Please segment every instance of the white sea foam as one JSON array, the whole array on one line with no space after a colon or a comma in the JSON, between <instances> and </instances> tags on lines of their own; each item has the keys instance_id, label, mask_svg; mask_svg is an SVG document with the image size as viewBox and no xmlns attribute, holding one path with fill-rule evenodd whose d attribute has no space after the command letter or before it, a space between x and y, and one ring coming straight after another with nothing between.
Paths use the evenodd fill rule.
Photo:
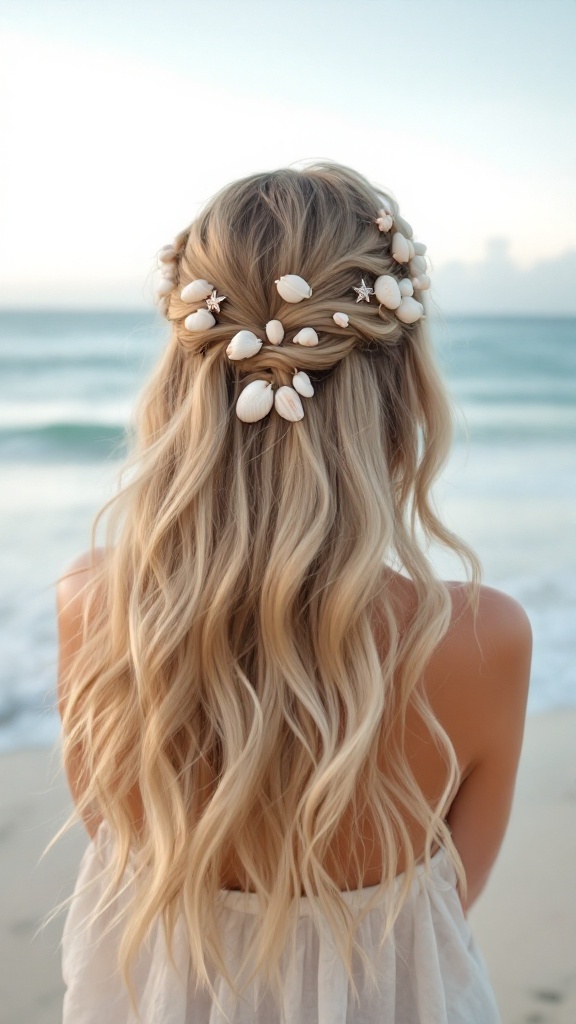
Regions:
<instances>
[{"instance_id":1,"label":"white sea foam","mask_svg":"<svg viewBox=\"0 0 576 1024\"><path fill-rule=\"evenodd\" d=\"M103 402L100 397L91 401L64 401L60 400L28 401L11 401L4 399L0 408L0 430L31 429L58 424L80 425L85 424L99 424L122 427L128 422L132 409L131 403L126 399L113 403Z\"/></svg>"}]
</instances>

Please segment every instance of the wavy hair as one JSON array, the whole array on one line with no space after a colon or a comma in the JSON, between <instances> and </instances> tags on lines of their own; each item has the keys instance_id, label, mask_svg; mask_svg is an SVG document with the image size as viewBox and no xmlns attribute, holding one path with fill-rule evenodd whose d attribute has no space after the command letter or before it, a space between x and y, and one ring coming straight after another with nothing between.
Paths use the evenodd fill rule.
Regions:
<instances>
[{"instance_id":1,"label":"wavy hair","mask_svg":"<svg viewBox=\"0 0 576 1024\"><path fill-rule=\"evenodd\" d=\"M130 970L151 923L160 916L170 939L182 911L196 976L214 995L209 970L218 970L238 997L245 989L228 969L216 912L223 866L231 856L245 887L258 894L259 913L245 961L252 969L247 982L262 977L279 995L281 955L289 935L295 897L309 896L315 922L328 919L355 993L351 966L357 925L374 901L355 918L328 871L331 843L340 824L369 810L383 855L383 876L375 900L387 893L384 942L412 885L416 858L407 821L415 822L425 834L425 866L435 845L447 847L462 882L464 873L444 818L460 780L454 748L428 705L422 682L424 668L451 622L451 597L426 556L425 541L435 541L457 553L477 582L479 569L473 552L441 523L432 504L431 488L449 452L452 428L451 409L434 361L425 319L408 326L383 306L355 301L353 286L383 274L404 276L391 254L390 237L373 224L385 196L398 218L397 201L345 166L324 163L254 175L225 187L174 242L174 288L164 301L170 340L139 402L129 473L106 511L110 539L85 593L83 642L70 673L63 723L63 764L81 752L82 797L54 841L87 809L98 810L116 836L114 870L102 903L112 904L133 849L139 851L134 894L123 924L118 960L135 1006ZM291 337L303 325L315 327L320 344L297 350L298 368L307 371L316 389L300 422L288 422L275 413L248 425L235 416L235 401L247 381L262 377L277 386L291 383L295 360ZM436 805L429 805L403 753L403 726L409 706L421 716L446 760L446 786ZM179 299L183 285L199 277L213 283L226 298L214 328L191 334L183 324L192 307ZM233 333L246 328L261 336L267 320L281 319L289 344L263 346L257 355L238 363L224 353ZM283 302L273 282L293 272L310 282L314 295L302 305ZM416 605L405 622L388 583L399 566L414 584ZM336 327L333 312L349 313L349 328ZM355 854L353 868L360 889L365 866ZM401 862L405 867L400 885L392 886Z\"/></svg>"}]
</instances>

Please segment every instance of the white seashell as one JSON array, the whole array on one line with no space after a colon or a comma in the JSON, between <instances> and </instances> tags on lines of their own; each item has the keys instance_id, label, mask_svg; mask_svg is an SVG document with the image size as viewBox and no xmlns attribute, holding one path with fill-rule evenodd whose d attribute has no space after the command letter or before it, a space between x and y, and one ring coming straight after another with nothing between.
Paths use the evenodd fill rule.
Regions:
<instances>
[{"instance_id":1,"label":"white seashell","mask_svg":"<svg viewBox=\"0 0 576 1024\"><path fill-rule=\"evenodd\" d=\"M399 289L402 296L412 296L414 291L413 283L410 279L406 278L399 282Z\"/></svg>"},{"instance_id":2,"label":"white seashell","mask_svg":"<svg viewBox=\"0 0 576 1024\"><path fill-rule=\"evenodd\" d=\"M175 255L174 249L172 245L165 245L159 250L158 255L158 262L168 262L172 261Z\"/></svg>"},{"instance_id":3,"label":"white seashell","mask_svg":"<svg viewBox=\"0 0 576 1024\"><path fill-rule=\"evenodd\" d=\"M397 280L392 275L382 275L375 280L374 289L378 301L388 309L395 309L400 305L401 299L401 294Z\"/></svg>"},{"instance_id":4,"label":"white seashell","mask_svg":"<svg viewBox=\"0 0 576 1024\"><path fill-rule=\"evenodd\" d=\"M421 273L424 273L426 270L426 261L424 257L420 255L415 255L410 261L410 271L413 276L417 276Z\"/></svg>"},{"instance_id":5,"label":"white seashell","mask_svg":"<svg viewBox=\"0 0 576 1024\"><path fill-rule=\"evenodd\" d=\"M422 256L424 256L427 250L427 246L423 243L419 242L413 242L415 254Z\"/></svg>"},{"instance_id":6,"label":"white seashell","mask_svg":"<svg viewBox=\"0 0 576 1024\"><path fill-rule=\"evenodd\" d=\"M295 390L301 395L308 398L314 396L314 388L307 373L303 371L298 371L293 375L292 385Z\"/></svg>"},{"instance_id":7,"label":"white seashell","mask_svg":"<svg viewBox=\"0 0 576 1024\"><path fill-rule=\"evenodd\" d=\"M174 264L170 264L164 263L159 266L158 271L161 276L168 279L174 281L176 277L176 268Z\"/></svg>"},{"instance_id":8,"label":"white seashell","mask_svg":"<svg viewBox=\"0 0 576 1024\"><path fill-rule=\"evenodd\" d=\"M393 225L393 217L388 213L384 210L381 210L375 222L381 232L388 232L392 229Z\"/></svg>"},{"instance_id":9,"label":"white seashell","mask_svg":"<svg viewBox=\"0 0 576 1024\"><path fill-rule=\"evenodd\" d=\"M413 243L409 238L408 240L409 258L412 259L415 255L415 251Z\"/></svg>"},{"instance_id":10,"label":"white seashell","mask_svg":"<svg viewBox=\"0 0 576 1024\"><path fill-rule=\"evenodd\" d=\"M401 304L396 311L396 316L403 322L407 324L413 323L420 319L424 312L424 306L412 297L407 296L402 298Z\"/></svg>"},{"instance_id":11,"label":"white seashell","mask_svg":"<svg viewBox=\"0 0 576 1024\"><path fill-rule=\"evenodd\" d=\"M319 341L317 332L312 328L304 328L293 338L293 342L306 347L312 347L318 345Z\"/></svg>"},{"instance_id":12,"label":"white seashell","mask_svg":"<svg viewBox=\"0 0 576 1024\"><path fill-rule=\"evenodd\" d=\"M172 290L174 286L173 280L167 277L163 277L159 282L156 289L158 295L163 296L168 295Z\"/></svg>"},{"instance_id":13,"label":"white seashell","mask_svg":"<svg viewBox=\"0 0 576 1024\"><path fill-rule=\"evenodd\" d=\"M257 379L248 384L243 390L236 401L236 413L239 419L245 422L255 422L265 417L270 411L274 403L274 395L271 383L265 380Z\"/></svg>"},{"instance_id":14,"label":"white seashell","mask_svg":"<svg viewBox=\"0 0 576 1024\"><path fill-rule=\"evenodd\" d=\"M282 341L284 337L284 329L281 321L276 319L268 322L265 328L266 335L269 342L274 345L279 345Z\"/></svg>"},{"instance_id":15,"label":"white seashell","mask_svg":"<svg viewBox=\"0 0 576 1024\"><path fill-rule=\"evenodd\" d=\"M231 360L241 360L255 355L261 348L263 343L253 332L246 330L242 330L234 335L226 349L226 353Z\"/></svg>"},{"instance_id":16,"label":"white seashell","mask_svg":"<svg viewBox=\"0 0 576 1024\"><path fill-rule=\"evenodd\" d=\"M349 316L346 314L341 312L337 312L333 314L333 320L339 327L343 328L347 328L349 324Z\"/></svg>"},{"instance_id":17,"label":"white seashell","mask_svg":"<svg viewBox=\"0 0 576 1024\"><path fill-rule=\"evenodd\" d=\"M410 258L410 253L408 240L404 235L397 231L393 236L392 241L392 255L397 262L404 263L408 262Z\"/></svg>"},{"instance_id":18,"label":"white seashell","mask_svg":"<svg viewBox=\"0 0 576 1024\"><path fill-rule=\"evenodd\" d=\"M184 325L187 330L193 332L206 330L214 326L216 320L207 309L200 309L195 312L187 316L184 322Z\"/></svg>"},{"instance_id":19,"label":"white seashell","mask_svg":"<svg viewBox=\"0 0 576 1024\"><path fill-rule=\"evenodd\" d=\"M297 303L304 299L311 297L312 293L312 289L304 279L297 275L283 275L281 278L275 281L276 286L279 293L284 300L291 303Z\"/></svg>"},{"instance_id":20,"label":"white seashell","mask_svg":"<svg viewBox=\"0 0 576 1024\"><path fill-rule=\"evenodd\" d=\"M194 302L201 301L209 296L214 289L213 285L203 279L197 279L190 282L182 289L180 298L184 302Z\"/></svg>"},{"instance_id":21,"label":"white seashell","mask_svg":"<svg viewBox=\"0 0 576 1024\"><path fill-rule=\"evenodd\" d=\"M410 224L399 214L395 214L394 217L395 224L398 229L407 239L411 239L413 235L413 230Z\"/></svg>"},{"instance_id":22,"label":"white seashell","mask_svg":"<svg viewBox=\"0 0 576 1024\"><path fill-rule=\"evenodd\" d=\"M420 274L412 278L412 283L415 290L423 291L430 288L430 279L428 275L424 274Z\"/></svg>"},{"instance_id":23,"label":"white seashell","mask_svg":"<svg viewBox=\"0 0 576 1024\"><path fill-rule=\"evenodd\" d=\"M304 412L300 398L297 392L294 388L287 386L282 386L275 392L274 401L275 407L280 416L291 421L296 421L303 418Z\"/></svg>"}]
</instances>

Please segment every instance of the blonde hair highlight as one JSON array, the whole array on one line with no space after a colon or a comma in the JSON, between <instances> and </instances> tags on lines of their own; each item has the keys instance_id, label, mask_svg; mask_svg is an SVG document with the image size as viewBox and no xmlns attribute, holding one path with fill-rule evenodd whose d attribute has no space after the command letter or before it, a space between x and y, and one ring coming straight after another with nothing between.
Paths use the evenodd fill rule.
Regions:
<instances>
[{"instance_id":1,"label":"blonde hair highlight","mask_svg":"<svg viewBox=\"0 0 576 1024\"><path fill-rule=\"evenodd\" d=\"M451 409L435 366L425 320L407 327L392 312L354 299L359 278L401 273L390 252L390 237L373 224L384 194L349 168L327 163L252 176L223 189L175 243L176 284L164 307L172 328L169 343L140 401L131 471L109 507L110 543L86 591L83 643L69 675L69 695L63 717L63 763L82 751L82 797L52 844L90 807L103 816L116 836L114 872L96 913L112 905L133 849L139 853L132 900L124 924L118 959L135 1007L130 968L151 925L160 916L169 939L182 910L198 983L211 988L209 970L218 970L239 997L249 982L262 976L279 998L282 982L280 963L300 891L310 897L313 919L327 918L352 984L355 929L374 901L355 919L326 868L328 849L339 823L370 808L383 852L382 886L374 899L387 892L384 943L410 890L416 859L406 820L422 826L427 866L434 845L447 848L463 884L463 869L443 817L459 784L457 760L450 740L433 714L421 685L423 670L451 622L451 596L431 566L417 533L458 553L478 581L476 556L438 520L429 492L450 451ZM232 852L260 906L245 963L245 984L229 974L218 923L217 904L222 865ZM239 422L233 407L244 383L258 377L289 385L296 361L311 377L316 390L301 421L289 424L274 412L254 425ZM436 806L430 806L403 756L403 726L409 706L418 711L446 760L446 786ZM288 334L305 325L316 328L321 343L314 349L264 345L257 355L234 365L225 355L226 344L239 328L261 334L267 320L280 318ZM215 328L192 334L182 324L191 307L178 298L183 285L196 277L211 281L226 298ZM415 584L416 609L404 623L382 572L395 561ZM299 273L314 287L311 299L291 307L279 297L273 281L284 273ZM336 329L331 315L338 310L350 314L350 328ZM144 816L136 821L131 795L137 790ZM393 887L400 860L406 866L399 886ZM375 638L377 629L385 639L383 660ZM364 866L353 856L359 888ZM380 751L386 750L386 773L377 765Z\"/></svg>"}]
</instances>

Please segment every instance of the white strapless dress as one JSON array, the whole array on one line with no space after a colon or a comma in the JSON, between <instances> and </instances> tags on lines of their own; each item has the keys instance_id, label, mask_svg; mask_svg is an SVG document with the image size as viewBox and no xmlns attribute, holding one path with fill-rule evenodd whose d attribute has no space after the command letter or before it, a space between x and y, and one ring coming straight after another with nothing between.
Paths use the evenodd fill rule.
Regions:
<instances>
[{"instance_id":1,"label":"white strapless dress","mask_svg":"<svg viewBox=\"0 0 576 1024\"><path fill-rule=\"evenodd\" d=\"M85 923L105 885L102 877L85 892L81 892L110 862L113 838L105 821L82 857L73 900L66 917L62 942L62 972L66 987L62 1024L207 1024L499 1024L500 1019L487 972L461 908L454 871L444 850L434 854L430 878L419 865L411 890L390 937L379 953L378 947L382 929L382 906L371 910L360 925L356 936L377 970L378 993L363 983L364 971L359 961L354 976L361 999L358 1006L328 928L319 934L310 915L310 900L301 896L295 959L286 954L282 1018L266 996L258 1004L254 990L249 988L234 1010L232 995L222 977L212 977L222 1010L203 991L196 994L183 916L178 919L173 945L177 972L169 962L161 922L155 924L139 955L134 974L140 1017L135 1017L115 964L119 930L102 935L106 925L128 897L120 895L111 909L86 930ZM221 889L223 907L221 921L232 971L236 971L241 963L258 899L255 894ZM354 907L370 899L377 886L344 893L342 897Z\"/></svg>"}]
</instances>

